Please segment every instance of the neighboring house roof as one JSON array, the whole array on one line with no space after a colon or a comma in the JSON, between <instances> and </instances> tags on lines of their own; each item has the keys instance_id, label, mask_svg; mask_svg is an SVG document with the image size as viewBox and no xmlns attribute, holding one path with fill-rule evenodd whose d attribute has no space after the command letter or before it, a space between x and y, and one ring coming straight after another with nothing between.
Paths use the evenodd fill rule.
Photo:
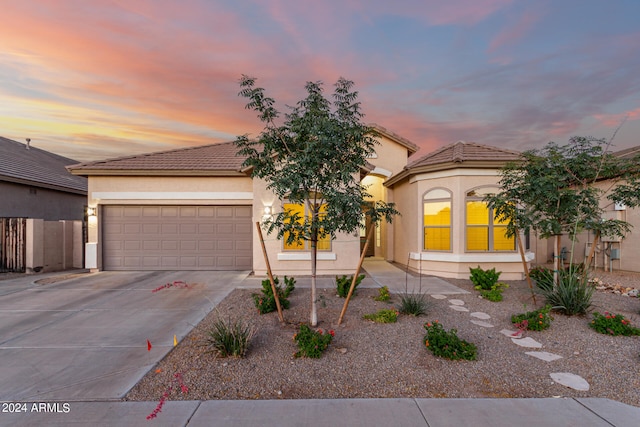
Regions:
<instances>
[{"instance_id":1,"label":"neighboring house roof","mask_svg":"<svg viewBox=\"0 0 640 427\"><path fill-rule=\"evenodd\" d=\"M621 158L625 158L630 159L636 156L640 156L640 146L635 146L637 147L633 147L616 152L613 153L614 156Z\"/></svg>"},{"instance_id":2,"label":"neighboring house roof","mask_svg":"<svg viewBox=\"0 0 640 427\"><path fill-rule=\"evenodd\" d=\"M65 167L72 164L77 163L77 161L37 148L29 144L25 144L9 139L0 137L0 181L4 181L84 195L87 195L87 178L71 175Z\"/></svg>"},{"instance_id":3,"label":"neighboring house roof","mask_svg":"<svg viewBox=\"0 0 640 427\"><path fill-rule=\"evenodd\" d=\"M134 175L156 176L161 175L168 176L175 175L178 171L180 176L246 176L241 170L244 158L236 155L238 149L233 142L225 142L206 145L116 158L77 164L67 167L74 175Z\"/></svg>"},{"instance_id":4,"label":"neighboring house roof","mask_svg":"<svg viewBox=\"0 0 640 427\"><path fill-rule=\"evenodd\" d=\"M521 153L515 151L469 142L460 141L445 146L426 155L410 163L404 167L402 171L389 179L384 185L390 186L401 181L409 176L419 173L431 172L457 168L492 168L501 169L506 163L521 159Z\"/></svg>"},{"instance_id":5,"label":"neighboring house roof","mask_svg":"<svg viewBox=\"0 0 640 427\"><path fill-rule=\"evenodd\" d=\"M372 128L381 135L386 137L405 147L408 151L410 156L415 153L419 150L418 146L407 139L379 125L374 123L367 125Z\"/></svg>"}]
</instances>

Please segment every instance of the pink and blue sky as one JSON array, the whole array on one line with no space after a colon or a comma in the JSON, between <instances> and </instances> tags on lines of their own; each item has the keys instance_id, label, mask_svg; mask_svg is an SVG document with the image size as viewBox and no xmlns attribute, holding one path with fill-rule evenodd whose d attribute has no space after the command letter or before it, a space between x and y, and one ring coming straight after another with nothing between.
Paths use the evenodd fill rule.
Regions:
<instances>
[{"instance_id":1,"label":"pink and blue sky","mask_svg":"<svg viewBox=\"0 0 640 427\"><path fill-rule=\"evenodd\" d=\"M565 143L572 134L609 139L624 121L614 140L616 150L640 144L640 0L318 0L90 0L24 0L3 2L0 23L0 136L23 142L28 136L34 146L82 161L101 159L229 140L244 133L256 135L262 128L254 113L244 109L246 101L238 96L240 75L254 76L284 111L305 95L304 82L322 80L328 95L339 76L355 81L367 123L375 122L421 146L420 155L460 139L517 150L541 147L549 141Z\"/></svg>"}]
</instances>

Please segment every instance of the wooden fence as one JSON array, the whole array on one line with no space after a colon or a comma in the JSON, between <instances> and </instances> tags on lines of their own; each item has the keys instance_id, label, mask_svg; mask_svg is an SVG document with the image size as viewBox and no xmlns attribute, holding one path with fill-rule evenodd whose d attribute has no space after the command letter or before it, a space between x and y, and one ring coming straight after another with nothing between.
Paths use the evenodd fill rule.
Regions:
<instances>
[{"instance_id":1,"label":"wooden fence","mask_svg":"<svg viewBox=\"0 0 640 427\"><path fill-rule=\"evenodd\" d=\"M25 272L26 250L26 218L0 218L0 272Z\"/></svg>"}]
</instances>

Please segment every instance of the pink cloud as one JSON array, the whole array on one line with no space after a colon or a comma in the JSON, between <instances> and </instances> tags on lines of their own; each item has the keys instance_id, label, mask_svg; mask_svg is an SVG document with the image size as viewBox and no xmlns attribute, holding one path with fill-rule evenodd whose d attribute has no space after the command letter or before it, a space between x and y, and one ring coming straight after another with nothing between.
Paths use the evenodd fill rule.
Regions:
<instances>
[{"instance_id":1,"label":"pink cloud","mask_svg":"<svg viewBox=\"0 0 640 427\"><path fill-rule=\"evenodd\" d=\"M640 107L618 114L596 114L593 116L598 122L604 126L611 127L618 126L622 123L626 121L634 121L640 119Z\"/></svg>"},{"instance_id":2,"label":"pink cloud","mask_svg":"<svg viewBox=\"0 0 640 427\"><path fill-rule=\"evenodd\" d=\"M493 53L505 46L515 44L519 41L528 33L529 33L534 26L542 17L542 13L538 11L530 12L532 11L527 11L517 20L498 33L489 44L489 52Z\"/></svg>"}]
</instances>

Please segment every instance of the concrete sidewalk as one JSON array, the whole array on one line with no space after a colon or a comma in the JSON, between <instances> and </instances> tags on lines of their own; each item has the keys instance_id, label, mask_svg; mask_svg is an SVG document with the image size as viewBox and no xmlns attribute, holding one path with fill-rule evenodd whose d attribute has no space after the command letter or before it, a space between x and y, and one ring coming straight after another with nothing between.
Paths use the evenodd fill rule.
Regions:
<instances>
[{"instance_id":1,"label":"concrete sidewalk","mask_svg":"<svg viewBox=\"0 0 640 427\"><path fill-rule=\"evenodd\" d=\"M155 408L158 402L80 402L58 403L61 412L31 412L31 404L27 404L26 413L0 413L0 426L58 426L81 425L110 426L176 426L273 427L306 426L370 426L487 427L541 427L557 426L594 427L598 426L637 427L640 420L640 409L607 399L587 398L542 399L342 399L296 400L210 401L168 401L154 419L148 421L147 417Z\"/></svg>"}]
</instances>

